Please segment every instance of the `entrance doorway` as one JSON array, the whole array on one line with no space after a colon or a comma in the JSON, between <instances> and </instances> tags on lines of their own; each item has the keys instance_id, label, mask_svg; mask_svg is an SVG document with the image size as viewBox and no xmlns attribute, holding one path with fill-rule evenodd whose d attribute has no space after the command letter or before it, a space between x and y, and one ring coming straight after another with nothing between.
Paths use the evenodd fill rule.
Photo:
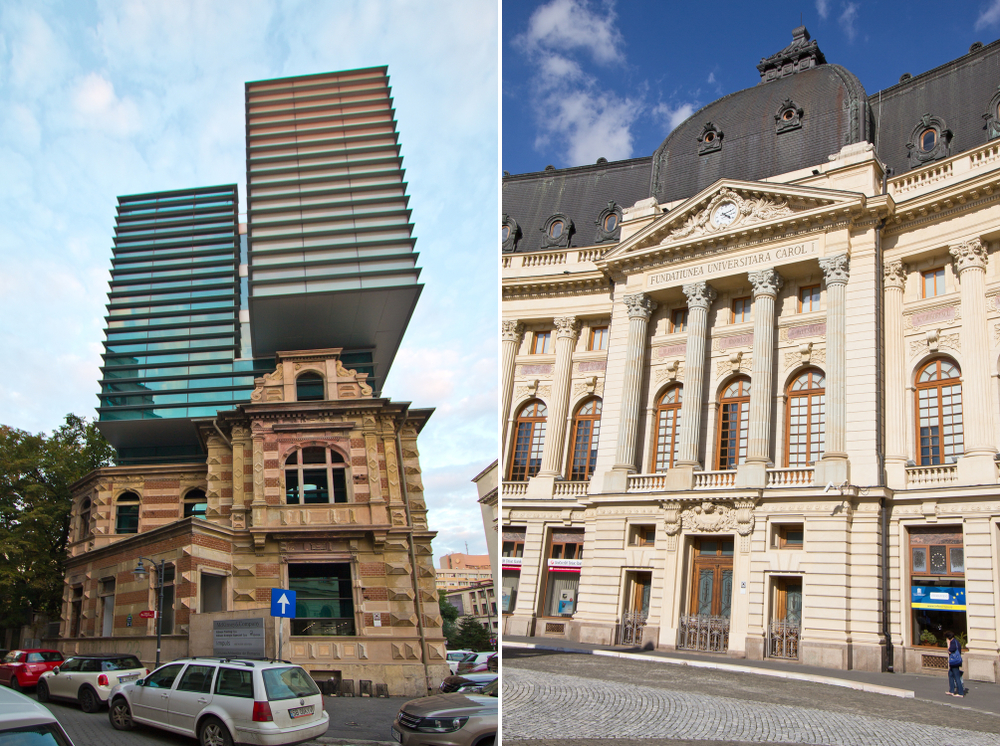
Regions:
<instances>
[{"instance_id":1,"label":"entrance doorway","mask_svg":"<svg viewBox=\"0 0 1000 746\"><path fill-rule=\"evenodd\" d=\"M649 613L650 595L652 579L650 571L627 571L625 575L623 615L618 627L617 644L624 645L641 645L644 630Z\"/></svg>"},{"instance_id":2,"label":"entrance doorway","mask_svg":"<svg viewBox=\"0 0 1000 746\"><path fill-rule=\"evenodd\" d=\"M801 628L802 598L802 578L774 578L772 582L772 616L769 626L768 656L773 658L798 659Z\"/></svg>"},{"instance_id":3,"label":"entrance doorway","mask_svg":"<svg viewBox=\"0 0 1000 746\"><path fill-rule=\"evenodd\" d=\"M724 652L728 650L729 621L732 599L734 539L730 537L716 537L694 540L690 592L689 613L680 617L678 648L714 652Z\"/></svg>"}]
</instances>

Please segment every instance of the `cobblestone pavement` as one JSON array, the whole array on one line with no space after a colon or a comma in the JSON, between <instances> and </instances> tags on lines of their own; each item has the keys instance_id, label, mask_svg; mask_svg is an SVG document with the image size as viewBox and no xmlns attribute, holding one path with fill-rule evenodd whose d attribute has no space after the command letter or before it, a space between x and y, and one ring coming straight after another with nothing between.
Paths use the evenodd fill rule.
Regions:
<instances>
[{"instance_id":1,"label":"cobblestone pavement","mask_svg":"<svg viewBox=\"0 0 1000 746\"><path fill-rule=\"evenodd\" d=\"M598 659L583 655L504 650L503 667L503 741L505 746L553 744L583 746L613 745L650 744L649 738L674 744L695 743L701 746L737 743L818 744L825 746L1000 746L1000 717L958 706L860 692L808 682L778 680L748 674L657 665L642 661Z\"/></svg>"}]
</instances>

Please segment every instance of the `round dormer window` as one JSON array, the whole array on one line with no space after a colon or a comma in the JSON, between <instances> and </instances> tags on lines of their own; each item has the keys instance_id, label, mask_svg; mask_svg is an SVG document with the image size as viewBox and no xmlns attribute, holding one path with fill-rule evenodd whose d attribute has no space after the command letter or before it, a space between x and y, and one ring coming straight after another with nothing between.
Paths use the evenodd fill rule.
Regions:
<instances>
[{"instance_id":1,"label":"round dormer window","mask_svg":"<svg viewBox=\"0 0 1000 746\"><path fill-rule=\"evenodd\" d=\"M511 233L511 229L509 225L503 225L501 229L502 241L505 242L509 239Z\"/></svg>"},{"instance_id":2,"label":"round dormer window","mask_svg":"<svg viewBox=\"0 0 1000 746\"><path fill-rule=\"evenodd\" d=\"M560 237L563 232L564 226L562 221L557 220L552 223L549 228L549 237L555 239Z\"/></svg>"},{"instance_id":3,"label":"round dormer window","mask_svg":"<svg viewBox=\"0 0 1000 746\"><path fill-rule=\"evenodd\" d=\"M938 132L933 128L928 128L920 134L920 147L925 153L933 150L937 142Z\"/></svg>"},{"instance_id":4,"label":"round dormer window","mask_svg":"<svg viewBox=\"0 0 1000 746\"><path fill-rule=\"evenodd\" d=\"M795 111L792 109L788 109L783 112L782 117L783 121L791 121L795 115Z\"/></svg>"},{"instance_id":5,"label":"round dormer window","mask_svg":"<svg viewBox=\"0 0 1000 746\"><path fill-rule=\"evenodd\" d=\"M613 232L616 228L618 224L618 219L617 214L611 213L605 217L603 227L606 232Z\"/></svg>"},{"instance_id":6,"label":"round dormer window","mask_svg":"<svg viewBox=\"0 0 1000 746\"><path fill-rule=\"evenodd\" d=\"M709 143L713 142L716 138L716 134L712 131L707 131L704 136L704 142Z\"/></svg>"}]
</instances>

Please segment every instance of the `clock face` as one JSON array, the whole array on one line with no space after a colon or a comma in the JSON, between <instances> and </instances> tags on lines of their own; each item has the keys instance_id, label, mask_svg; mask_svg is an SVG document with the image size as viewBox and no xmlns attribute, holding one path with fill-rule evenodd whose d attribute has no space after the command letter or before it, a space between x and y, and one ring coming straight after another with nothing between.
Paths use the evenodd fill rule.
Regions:
<instances>
[{"instance_id":1,"label":"clock face","mask_svg":"<svg viewBox=\"0 0 1000 746\"><path fill-rule=\"evenodd\" d=\"M719 205L716 209L713 215L713 221L716 226L722 227L727 226L734 221L738 213L738 209L735 203L726 201Z\"/></svg>"}]
</instances>

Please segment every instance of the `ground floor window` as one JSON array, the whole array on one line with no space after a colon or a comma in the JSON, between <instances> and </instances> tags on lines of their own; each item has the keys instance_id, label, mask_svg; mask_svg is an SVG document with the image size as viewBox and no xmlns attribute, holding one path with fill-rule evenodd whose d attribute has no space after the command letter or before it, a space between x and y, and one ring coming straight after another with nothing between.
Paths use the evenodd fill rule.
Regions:
<instances>
[{"instance_id":1,"label":"ground floor window","mask_svg":"<svg viewBox=\"0 0 1000 746\"><path fill-rule=\"evenodd\" d=\"M83 589L80 585L72 589L73 594L71 603L70 624L69 637L78 637L82 636L82 631L81 627L82 617Z\"/></svg>"},{"instance_id":2,"label":"ground floor window","mask_svg":"<svg viewBox=\"0 0 1000 746\"><path fill-rule=\"evenodd\" d=\"M912 644L916 646L947 648L946 632L950 630L965 648L968 644L966 611L963 534L960 526L917 526L909 529L910 588L911 604Z\"/></svg>"},{"instance_id":3,"label":"ground floor window","mask_svg":"<svg viewBox=\"0 0 1000 746\"><path fill-rule=\"evenodd\" d=\"M226 611L225 596L226 579L224 576L202 573L201 576L201 613L208 613Z\"/></svg>"},{"instance_id":4,"label":"ground floor window","mask_svg":"<svg viewBox=\"0 0 1000 746\"><path fill-rule=\"evenodd\" d=\"M544 602L543 615L553 617L570 617L575 613L577 606L577 597L584 545L584 529L558 529L552 531L548 546L546 568L546 592Z\"/></svg>"},{"instance_id":5,"label":"ground floor window","mask_svg":"<svg viewBox=\"0 0 1000 746\"><path fill-rule=\"evenodd\" d=\"M512 613L515 607L520 577L520 570L502 570L502 613Z\"/></svg>"},{"instance_id":6,"label":"ground floor window","mask_svg":"<svg viewBox=\"0 0 1000 746\"><path fill-rule=\"evenodd\" d=\"M174 565L165 565L164 570L162 604L162 620L161 633L165 635L173 634L175 617L174 612L175 595L174 591L175 571Z\"/></svg>"},{"instance_id":7,"label":"ground floor window","mask_svg":"<svg viewBox=\"0 0 1000 746\"><path fill-rule=\"evenodd\" d=\"M114 612L115 590L116 580L113 578L101 580L100 591L101 635L108 638L114 634Z\"/></svg>"},{"instance_id":8,"label":"ground floor window","mask_svg":"<svg viewBox=\"0 0 1000 746\"><path fill-rule=\"evenodd\" d=\"M575 613L579 580L579 572L574 573L566 572L549 572L548 597L545 612L545 616L571 616Z\"/></svg>"},{"instance_id":9,"label":"ground floor window","mask_svg":"<svg viewBox=\"0 0 1000 746\"><path fill-rule=\"evenodd\" d=\"M311 563L307 564L289 564L289 589L296 592L296 618L291 620L291 634L328 636L343 635L350 636L355 634L354 607L352 591L350 563Z\"/></svg>"}]
</instances>

